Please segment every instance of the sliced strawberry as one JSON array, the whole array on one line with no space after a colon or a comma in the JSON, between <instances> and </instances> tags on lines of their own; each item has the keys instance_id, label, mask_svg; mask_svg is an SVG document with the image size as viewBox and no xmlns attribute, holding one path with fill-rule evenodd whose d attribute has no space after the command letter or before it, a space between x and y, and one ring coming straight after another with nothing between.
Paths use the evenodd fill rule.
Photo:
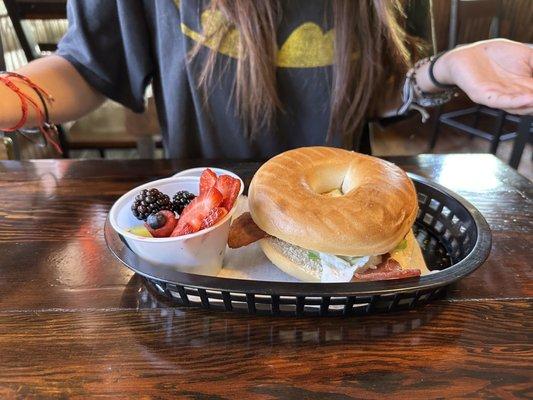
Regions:
<instances>
[{"instance_id":1,"label":"sliced strawberry","mask_svg":"<svg viewBox=\"0 0 533 400\"><path fill-rule=\"evenodd\" d=\"M208 168L203 171L203 172L200 178L200 195L206 192L211 188L215 186L217 181L217 176L215 172Z\"/></svg>"},{"instance_id":2,"label":"sliced strawberry","mask_svg":"<svg viewBox=\"0 0 533 400\"><path fill-rule=\"evenodd\" d=\"M240 189L241 182L237 179L228 175L222 175L218 177L215 187L223 194L224 199L221 206L225 208L229 211L231 210L238 196Z\"/></svg>"},{"instance_id":3,"label":"sliced strawberry","mask_svg":"<svg viewBox=\"0 0 533 400\"><path fill-rule=\"evenodd\" d=\"M171 235L171 237L181 236L196 232L190 225L186 224L185 225L178 230L179 229L174 229L174 230Z\"/></svg>"},{"instance_id":4,"label":"sliced strawberry","mask_svg":"<svg viewBox=\"0 0 533 400\"><path fill-rule=\"evenodd\" d=\"M205 193L200 195L185 207L178 221L178 223L171 236L179 236L181 235L195 232L201 229L202 222L208 215L212 209L217 207L223 202L223 195L215 188L213 187Z\"/></svg>"},{"instance_id":5,"label":"sliced strawberry","mask_svg":"<svg viewBox=\"0 0 533 400\"><path fill-rule=\"evenodd\" d=\"M158 228L154 229L145 221L144 225L153 237L160 238L169 237L173 232L176 226L178 221L175 217L174 212L167 210L163 210L156 213L164 215L164 224ZM149 217L148 221L151 219Z\"/></svg>"},{"instance_id":6,"label":"sliced strawberry","mask_svg":"<svg viewBox=\"0 0 533 400\"><path fill-rule=\"evenodd\" d=\"M208 215L204 218L202 222L201 229L205 229L210 227L214 225L228 214L228 211L223 207L216 207L210 211Z\"/></svg>"}]
</instances>

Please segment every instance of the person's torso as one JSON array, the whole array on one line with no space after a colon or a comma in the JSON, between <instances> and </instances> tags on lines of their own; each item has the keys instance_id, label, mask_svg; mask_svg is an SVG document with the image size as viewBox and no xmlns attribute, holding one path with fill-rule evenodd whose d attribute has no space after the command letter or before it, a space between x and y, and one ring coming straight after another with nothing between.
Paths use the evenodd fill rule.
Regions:
<instances>
[{"instance_id":1,"label":"person's torso","mask_svg":"<svg viewBox=\"0 0 533 400\"><path fill-rule=\"evenodd\" d=\"M258 132L247 132L241 119L237 116L234 92L234 84L238 54L239 34L237 30L230 31L219 45L212 40L207 40L197 57L188 63L187 56L190 51L220 24L226 22L220 13L210 9L209 1L195 0L144 0L146 17L151 36L153 58L155 63L153 84L168 155L172 157L195 157L240 159L265 158L294 147L326 144L329 122L331 75L331 66L333 62L333 33L324 0L282 0L282 18L278 29L277 88L283 110L278 111L270 127L264 127ZM199 76L210 47L218 50L212 83L208 88L208 97L198 85Z\"/></svg>"}]
</instances>

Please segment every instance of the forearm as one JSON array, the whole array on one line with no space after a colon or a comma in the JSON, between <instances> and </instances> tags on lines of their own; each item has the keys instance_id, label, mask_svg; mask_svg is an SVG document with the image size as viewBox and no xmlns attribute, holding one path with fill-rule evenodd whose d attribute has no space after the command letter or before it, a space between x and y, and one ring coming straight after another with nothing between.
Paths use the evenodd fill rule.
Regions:
<instances>
[{"instance_id":1,"label":"forearm","mask_svg":"<svg viewBox=\"0 0 533 400\"><path fill-rule=\"evenodd\" d=\"M505 39L492 39L458 47L441 55L433 64L433 74L435 79L439 84L448 85L454 85L471 99L475 103L492 108L499 109L511 114L528 115L533 114L533 49L526 45ZM425 108L434 100L433 104L447 100L450 94L432 96L427 93L437 92L441 90L432 83L429 73L430 63L425 63L416 68L416 83L418 95L424 98ZM421 104L419 99L415 99L417 104ZM396 98L400 97L399 89ZM420 95L420 91L427 94Z\"/></svg>"},{"instance_id":2,"label":"forearm","mask_svg":"<svg viewBox=\"0 0 533 400\"><path fill-rule=\"evenodd\" d=\"M104 97L91 87L68 61L58 56L52 55L32 62L16 71L18 73L26 76L49 93L55 99L52 103L48 104L51 122L60 123L76 119L96 108L103 102ZM20 99L13 91L0 82L0 128L8 128L16 125L22 116ZM18 87L40 105L40 101L36 93L24 83L14 80ZM38 113L30 107L26 126L36 126L39 122Z\"/></svg>"}]
</instances>

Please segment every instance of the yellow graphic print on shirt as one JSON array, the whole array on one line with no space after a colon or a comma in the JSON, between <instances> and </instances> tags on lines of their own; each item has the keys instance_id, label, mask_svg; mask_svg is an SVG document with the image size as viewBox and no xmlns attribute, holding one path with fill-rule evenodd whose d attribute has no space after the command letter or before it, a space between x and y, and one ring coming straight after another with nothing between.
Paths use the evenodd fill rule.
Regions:
<instances>
[{"instance_id":1,"label":"yellow graphic print on shirt","mask_svg":"<svg viewBox=\"0 0 533 400\"><path fill-rule=\"evenodd\" d=\"M277 66L285 68L309 68L329 66L333 64L334 50L334 34L333 29L325 32L316 24L311 22L305 22L293 31L278 51ZM216 50L220 53L233 58L239 58L238 52L240 36L238 31L227 21L219 11L205 10L201 16L202 34L182 23L181 30L185 35L211 49ZM175 0L178 5L179 1Z\"/></svg>"}]
</instances>

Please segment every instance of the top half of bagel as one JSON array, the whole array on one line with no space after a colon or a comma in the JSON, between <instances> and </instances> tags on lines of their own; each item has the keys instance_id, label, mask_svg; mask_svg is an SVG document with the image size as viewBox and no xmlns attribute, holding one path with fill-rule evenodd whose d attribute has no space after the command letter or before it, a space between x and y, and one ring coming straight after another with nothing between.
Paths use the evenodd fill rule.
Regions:
<instances>
[{"instance_id":1,"label":"top half of bagel","mask_svg":"<svg viewBox=\"0 0 533 400\"><path fill-rule=\"evenodd\" d=\"M251 216L258 227L267 233L289 243L308 249L336 255L355 256L384 254L394 248L406 235L413 225L418 209L416 192L412 182L403 170L391 163L377 158L341 149L325 147L305 147L282 153L266 162L254 176L249 189L249 204ZM334 197L324 195L336 189L340 196Z\"/></svg>"}]
</instances>

